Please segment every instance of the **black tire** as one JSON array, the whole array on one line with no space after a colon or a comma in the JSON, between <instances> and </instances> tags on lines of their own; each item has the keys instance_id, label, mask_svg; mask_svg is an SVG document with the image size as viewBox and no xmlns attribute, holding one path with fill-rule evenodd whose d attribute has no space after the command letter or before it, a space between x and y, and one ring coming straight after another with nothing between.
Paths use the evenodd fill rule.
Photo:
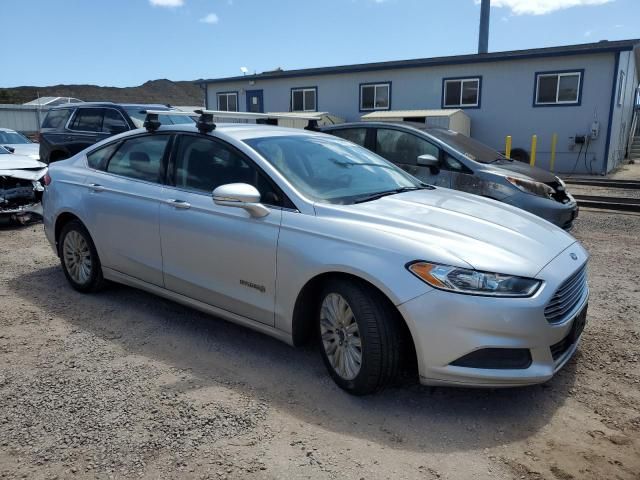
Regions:
<instances>
[{"instance_id":1,"label":"black tire","mask_svg":"<svg viewBox=\"0 0 640 480\"><path fill-rule=\"evenodd\" d=\"M402 335L398 314L390 303L376 290L362 282L340 279L328 283L322 290L316 316L318 324L318 341L324 362L331 376L338 386L353 395L365 395L377 392L396 380L402 361L401 351ZM361 364L356 377L351 379L344 379L332 364L323 342L321 322L323 301L331 294L337 294L345 299L352 312L358 327L359 338L361 343Z\"/></svg>"},{"instance_id":2,"label":"black tire","mask_svg":"<svg viewBox=\"0 0 640 480\"><path fill-rule=\"evenodd\" d=\"M530 162L530 158L529 154L526 150L519 148L515 148L511 151L511 155L510 155L513 160L525 163L529 163Z\"/></svg>"},{"instance_id":3,"label":"black tire","mask_svg":"<svg viewBox=\"0 0 640 480\"><path fill-rule=\"evenodd\" d=\"M100 260L97 251L89 233L84 226L79 220L73 220L64 225L58 240L58 253L63 271L67 279L73 288L78 291L83 293L87 293L99 291L105 285ZM79 235L83 238L87 245L90 264L90 272L86 281L78 281L70 272L65 258L64 249L65 242L67 238L73 232Z\"/></svg>"}]
</instances>

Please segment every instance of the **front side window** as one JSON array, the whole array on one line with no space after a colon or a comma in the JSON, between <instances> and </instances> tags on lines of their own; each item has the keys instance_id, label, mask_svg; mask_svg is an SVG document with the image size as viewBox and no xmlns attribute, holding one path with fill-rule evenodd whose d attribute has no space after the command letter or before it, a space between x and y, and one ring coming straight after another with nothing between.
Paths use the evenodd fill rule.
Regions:
<instances>
[{"instance_id":1,"label":"front side window","mask_svg":"<svg viewBox=\"0 0 640 480\"><path fill-rule=\"evenodd\" d=\"M104 112L104 109L98 108L82 108L77 110L69 128L72 130L84 132L102 132L102 128Z\"/></svg>"},{"instance_id":2,"label":"front side window","mask_svg":"<svg viewBox=\"0 0 640 480\"><path fill-rule=\"evenodd\" d=\"M386 110L390 109L390 97L391 83L381 83L379 84L366 84L360 86L360 111L375 110Z\"/></svg>"},{"instance_id":3,"label":"front side window","mask_svg":"<svg viewBox=\"0 0 640 480\"><path fill-rule=\"evenodd\" d=\"M42 124L42 128L63 128L70 116L72 111L71 109L55 109L49 111Z\"/></svg>"},{"instance_id":4,"label":"front side window","mask_svg":"<svg viewBox=\"0 0 640 480\"><path fill-rule=\"evenodd\" d=\"M327 132L333 135L339 137L357 144L361 146L365 146L367 129L365 128L348 128L346 129L340 129L332 130Z\"/></svg>"},{"instance_id":5,"label":"front side window","mask_svg":"<svg viewBox=\"0 0 640 480\"><path fill-rule=\"evenodd\" d=\"M478 107L480 104L480 84L481 82L479 77L474 78L450 79L444 79L443 96L443 107L456 107L461 108Z\"/></svg>"},{"instance_id":6,"label":"front side window","mask_svg":"<svg viewBox=\"0 0 640 480\"><path fill-rule=\"evenodd\" d=\"M317 87L310 87L308 88L294 88L291 92L291 111L295 112L316 111L317 107Z\"/></svg>"},{"instance_id":7,"label":"front side window","mask_svg":"<svg viewBox=\"0 0 640 480\"><path fill-rule=\"evenodd\" d=\"M543 73L536 74L536 83L535 106L554 105L578 105L580 102L580 96L582 85L582 77L583 75L581 71L573 72Z\"/></svg>"},{"instance_id":8,"label":"front side window","mask_svg":"<svg viewBox=\"0 0 640 480\"><path fill-rule=\"evenodd\" d=\"M372 152L360 146L329 136L293 135L249 139L244 141L269 162L302 194L312 200L326 203L349 204L357 202L377 193L419 188L421 183L416 179Z\"/></svg>"},{"instance_id":9,"label":"front side window","mask_svg":"<svg viewBox=\"0 0 640 480\"><path fill-rule=\"evenodd\" d=\"M261 202L271 205L280 206L284 198L261 172L240 153L221 142L207 138L185 135L180 138L177 151L175 170L175 187L192 190L210 194L219 186L234 183L246 183L254 186L261 193Z\"/></svg>"},{"instance_id":10,"label":"front side window","mask_svg":"<svg viewBox=\"0 0 640 480\"><path fill-rule=\"evenodd\" d=\"M417 158L422 155L427 154L433 155L435 158L439 158L439 148L420 137L411 133L390 129L383 129L381 128L377 130L376 147L376 152L384 158L397 164L412 165L417 165Z\"/></svg>"},{"instance_id":11,"label":"front side window","mask_svg":"<svg viewBox=\"0 0 640 480\"><path fill-rule=\"evenodd\" d=\"M235 92L230 92L226 93L217 93L218 107L218 111L223 111L238 112L238 94Z\"/></svg>"},{"instance_id":12,"label":"front side window","mask_svg":"<svg viewBox=\"0 0 640 480\"><path fill-rule=\"evenodd\" d=\"M117 150L111 157L107 166L106 171L117 175L121 175L130 178L149 182L160 183L161 179L161 170L162 162L170 137L169 135L156 135L158 134L132 138L122 142Z\"/></svg>"}]
</instances>

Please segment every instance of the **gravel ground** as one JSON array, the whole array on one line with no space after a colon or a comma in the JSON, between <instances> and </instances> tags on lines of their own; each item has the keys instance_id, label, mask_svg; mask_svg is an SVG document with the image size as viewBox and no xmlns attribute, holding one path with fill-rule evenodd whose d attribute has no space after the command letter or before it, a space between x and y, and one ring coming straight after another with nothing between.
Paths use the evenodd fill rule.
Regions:
<instances>
[{"instance_id":1,"label":"gravel ground","mask_svg":"<svg viewBox=\"0 0 640 480\"><path fill-rule=\"evenodd\" d=\"M39 225L0 230L0 476L6 478L287 478L558 479L640 479L640 286L639 215L584 210L573 232L592 253L589 322L576 358L546 385L506 390L435 389L412 385L390 389L377 396L356 399L341 392L327 376L317 351L312 348L295 350L272 339L130 288L115 285L100 294L82 295L69 288Z\"/></svg>"}]
</instances>

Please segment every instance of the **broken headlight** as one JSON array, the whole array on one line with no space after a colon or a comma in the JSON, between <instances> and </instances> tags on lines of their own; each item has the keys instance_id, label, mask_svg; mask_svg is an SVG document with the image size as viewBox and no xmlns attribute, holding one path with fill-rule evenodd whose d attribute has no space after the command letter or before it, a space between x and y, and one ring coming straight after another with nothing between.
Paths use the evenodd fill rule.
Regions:
<instances>
[{"instance_id":1,"label":"broken headlight","mask_svg":"<svg viewBox=\"0 0 640 480\"><path fill-rule=\"evenodd\" d=\"M520 190L526 193L533 194L539 196L545 197L549 197L555 194L555 190L551 187L543 183L524 179L520 178L507 176L506 180Z\"/></svg>"}]
</instances>

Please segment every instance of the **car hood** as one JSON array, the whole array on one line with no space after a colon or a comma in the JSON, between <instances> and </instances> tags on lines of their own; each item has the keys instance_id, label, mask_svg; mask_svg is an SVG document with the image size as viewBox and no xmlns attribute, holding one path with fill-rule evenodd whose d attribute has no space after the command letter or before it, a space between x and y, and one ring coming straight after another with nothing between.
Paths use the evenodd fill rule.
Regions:
<instances>
[{"instance_id":1,"label":"car hood","mask_svg":"<svg viewBox=\"0 0 640 480\"><path fill-rule=\"evenodd\" d=\"M10 147L14 149L14 154L19 155L23 155L28 156L35 159L39 159L39 145L34 143L30 144L2 144L2 146L6 146Z\"/></svg>"},{"instance_id":2,"label":"car hood","mask_svg":"<svg viewBox=\"0 0 640 480\"><path fill-rule=\"evenodd\" d=\"M499 160L500 161L489 164L485 164L482 166L483 170L505 176L511 175L515 174L520 177L525 177L529 179L547 184L557 182L556 177L551 173L547 171L530 165L519 161Z\"/></svg>"},{"instance_id":3,"label":"car hood","mask_svg":"<svg viewBox=\"0 0 640 480\"><path fill-rule=\"evenodd\" d=\"M47 171L47 164L23 155L19 155L14 153L15 154L4 154L0 155L0 176L12 177L27 180L38 180L44 176Z\"/></svg>"},{"instance_id":4,"label":"car hood","mask_svg":"<svg viewBox=\"0 0 640 480\"><path fill-rule=\"evenodd\" d=\"M359 227L381 231L396 236L404 249L409 241L414 259L445 263L457 258L461 267L471 267L477 270L532 277L561 252L576 241L572 236L554 225L528 212L488 199L448 189L437 188L433 190L421 190L384 197L374 201L351 205L326 205L316 206L317 215L336 216L349 220Z\"/></svg>"}]
</instances>

